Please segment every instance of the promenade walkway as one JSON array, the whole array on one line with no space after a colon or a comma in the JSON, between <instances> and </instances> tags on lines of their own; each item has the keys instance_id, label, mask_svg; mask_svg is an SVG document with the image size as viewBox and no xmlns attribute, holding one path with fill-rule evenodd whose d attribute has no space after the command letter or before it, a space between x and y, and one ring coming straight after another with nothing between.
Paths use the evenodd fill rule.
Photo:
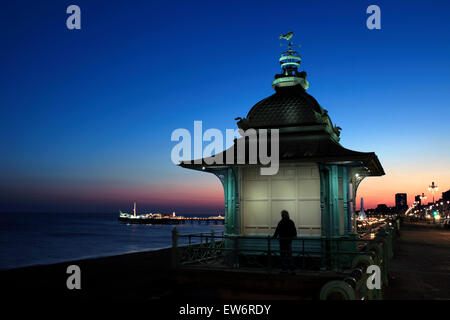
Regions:
<instances>
[{"instance_id":1,"label":"promenade walkway","mask_svg":"<svg viewBox=\"0 0 450 320\"><path fill-rule=\"evenodd\" d=\"M450 299L450 229L438 229L434 225L405 223L401 229L401 236L398 240L397 245L398 255L392 260L391 267L391 271L393 279L385 297L386 299L405 300L417 299L418 300L428 299L433 300Z\"/></svg>"}]
</instances>

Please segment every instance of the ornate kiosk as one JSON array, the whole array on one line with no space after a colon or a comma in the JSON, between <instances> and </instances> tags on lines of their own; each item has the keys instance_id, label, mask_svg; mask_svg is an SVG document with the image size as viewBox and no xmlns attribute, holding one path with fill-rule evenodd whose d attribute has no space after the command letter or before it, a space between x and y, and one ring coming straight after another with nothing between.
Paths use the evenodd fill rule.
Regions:
<instances>
[{"instance_id":1,"label":"ornate kiosk","mask_svg":"<svg viewBox=\"0 0 450 320\"><path fill-rule=\"evenodd\" d=\"M201 159L191 162L187 161L180 164L184 168L206 171L216 175L223 184L225 196L225 235L243 237L237 245L241 249L267 248L267 241L260 238L272 235L280 218L280 210L287 210L296 226L298 237L317 241L302 242L302 249L323 257L330 257L336 248L335 239L350 238L355 237L355 204L358 185L367 176L384 176L384 171L374 152L360 152L347 149L340 144L340 128L333 124L327 111L306 91L309 86L305 71L298 72L301 60L291 41L292 33L279 37L289 41L288 48L280 57L281 73L275 75L272 86L276 93L254 104L245 118L236 118L238 127L243 130L254 129L258 134L261 129L271 130L278 129L279 135L279 171L273 175L262 175L260 169L263 165L259 163L250 163L248 154L249 148L246 142L246 156L238 160L238 138L233 146L222 153L223 159L235 159L234 163L219 164L211 162L211 158Z\"/></svg>"}]
</instances>

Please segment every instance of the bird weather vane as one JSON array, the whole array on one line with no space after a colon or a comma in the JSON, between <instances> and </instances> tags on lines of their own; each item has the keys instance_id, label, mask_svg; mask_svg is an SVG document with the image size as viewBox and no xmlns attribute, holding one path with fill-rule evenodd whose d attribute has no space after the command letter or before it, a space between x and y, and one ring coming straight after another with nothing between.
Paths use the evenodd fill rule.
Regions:
<instances>
[{"instance_id":1,"label":"bird weather vane","mask_svg":"<svg viewBox=\"0 0 450 320\"><path fill-rule=\"evenodd\" d=\"M294 35L292 31L289 31L289 32L283 35L284 34L280 34L279 40L280 39L284 39L288 41L290 41L290 40L293 36Z\"/></svg>"},{"instance_id":2,"label":"bird weather vane","mask_svg":"<svg viewBox=\"0 0 450 320\"><path fill-rule=\"evenodd\" d=\"M293 43L292 43L291 39L293 38L294 34L292 31L287 32L289 33L284 34L280 34L279 38L280 40L284 40L288 41L288 46L290 50L292 47L292 46L300 48L301 46L302 45L297 45ZM285 44L281 43L280 42L280 46L282 46Z\"/></svg>"}]
</instances>

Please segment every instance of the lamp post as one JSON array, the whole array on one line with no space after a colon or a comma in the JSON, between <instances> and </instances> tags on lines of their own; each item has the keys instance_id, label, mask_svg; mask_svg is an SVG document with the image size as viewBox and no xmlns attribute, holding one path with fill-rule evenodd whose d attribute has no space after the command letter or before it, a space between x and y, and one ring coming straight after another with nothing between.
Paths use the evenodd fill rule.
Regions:
<instances>
[{"instance_id":1,"label":"lamp post","mask_svg":"<svg viewBox=\"0 0 450 320\"><path fill-rule=\"evenodd\" d=\"M424 206L424 200L428 199L427 198L427 197L423 192L421 196L420 195L421 202L420 203L421 207Z\"/></svg>"},{"instance_id":2,"label":"lamp post","mask_svg":"<svg viewBox=\"0 0 450 320\"><path fill-rule=\"evenodd\" d=\"M432 192L433 196L433 204L435 203L435 199L434 198L435 192L439 191L438 190L438 186L436 184L435 186L434 180L431 185L428 188L428 190Z\"/></svg>"},{"instance_id":3,"label":"lamp post","mask_svg":"<svg viewBox=\"0 0 450 320\"><path fill-rule=\"evenodd\" d=\"M423 210L424 217L426 220L426 215L427 213L424 205L424 201L428 198L427 197L423 192L422 195L420 197L421 202L420 209Z\"/></svg>"}]
</instances>

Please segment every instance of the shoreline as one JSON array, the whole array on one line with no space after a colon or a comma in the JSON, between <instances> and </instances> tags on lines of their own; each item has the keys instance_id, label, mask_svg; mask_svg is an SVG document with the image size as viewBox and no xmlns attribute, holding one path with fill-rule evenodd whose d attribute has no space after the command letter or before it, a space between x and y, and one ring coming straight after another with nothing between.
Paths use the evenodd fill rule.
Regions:
<instances>
[{"instance_id":1,"label":"shoreline","mask_svg":"<svg viewBox=\"0 0 450 320\"><path fill-rule=\"evenodd\" d=\"M171 247L170 245L165 247L160 247L152 249L147 249L140 251L130 251L119 253L113 254L97 255L99 256L93 255L88 255L79 257L74 259L57 261L46 263L42 263L27 265L17 266L4 268L0 268L0 272L10 271L20 269L28 268L43 267L50 266L58 264L65 264L73 262L77 262L87 260L101 259L106 258L110 258L118 256L133 254L146 253L153 251L157 251L161 250L170 249Z\"/></svg>"}]
</instances>

